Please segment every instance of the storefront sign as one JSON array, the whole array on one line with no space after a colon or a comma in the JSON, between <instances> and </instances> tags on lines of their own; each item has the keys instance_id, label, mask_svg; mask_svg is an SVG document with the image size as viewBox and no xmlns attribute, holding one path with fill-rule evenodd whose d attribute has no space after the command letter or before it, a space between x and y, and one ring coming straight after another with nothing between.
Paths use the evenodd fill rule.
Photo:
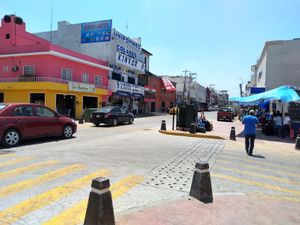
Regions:
<instances>
[{"instance_id":1,"label":"storefront sign","mask_svg":"<svg viewBox=\"0 0 300 225\"><path fill-rule=\"evenodd\" d=\"M69 89L70 91L85 92L95 93L95 85L86 84L82 83L73 82L69 82Z\"/></svg>"},{"instance_id":2,"label":"storefront sign","mask_svg":"<svg viewBox=\"0 0 300 225\"><path fill-rule=\"evenodd\" d=\"M141 86L128 83L121 82L116 80L109 80L109 87L112 91L113 92L120 95L125 96L142 97L144 96L144 87Z\"/></svg>"},{"instance_id":3,"label":"storefront sign","mask_svg":"<svg viewBox=\"0 0 300 225\"><path fill-rule=\"evenodd\" d=\"M122 53L134 59L136 59L137 55L137 53L133 51L132 51L129 49L119 44L117 46L117 51Z\"/></svg>"},{"instance_id":4,"label":"storefront sign","mask_svg":"<svg viewBox=\"0 0 300 225\"><path fill-rule=\"evenodd\" d=\"M125 41L123 42L127 43L132 46L140 50L141 48L141 44L138 43L134 41L128 37L124 35L117 31L118 30L113 29L112 35L120 40Z\"/></svg>"},{"instance_id":5,"label":"storefront sign","mask_svg":"<svg viewBox=\"0 0 300 225\"><path fill-rule=\"evenodd\" d=\"M82 23L81 26L81 43L103 42L107 42L111 40L112 20L105 20L103 21L99 21L86 23Z\"/></svg>"},{"instance_id":6,"label":"storefront sign","mask_svg":"<svg viewBox=\"0 0 300 225\"><path fill-rule=\"evenodd\" d=\"M145 70L145 64L121 53L119 52L117 52L116 57L116 62L122 64L131 68L134 69L144 72Z\"/></svg>"}]
</instances>

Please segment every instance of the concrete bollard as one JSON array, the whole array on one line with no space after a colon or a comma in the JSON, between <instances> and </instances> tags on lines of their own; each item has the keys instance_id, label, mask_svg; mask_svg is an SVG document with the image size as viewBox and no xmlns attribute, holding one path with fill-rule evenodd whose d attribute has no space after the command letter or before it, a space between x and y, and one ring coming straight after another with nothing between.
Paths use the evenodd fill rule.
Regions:
<instances>
[{"instance_id":1,"label":"concrete bollard","mask_svg":"<svg viewBox=\"0 0 300 225\"><path fill-rule=\"evenodd\" d=\"M102 177L100 177L93 180L91 185L92 189L89 196L88 204L85 217L84 225L115 225L115 222L113 206L111 193L109 190L110 184L109 179Z\"/></svg>"},{"instance_id":2,"label":"concrete bollard","mask_svg":"<svg viewBox=\"0 0 300 225\"><path fill-rule=\"evenodd\" d=\"M77 123L81 124L84 124L84 120L82 116L80 119L79 117L79 122Z\"/></svg>"},{"instance_id":3,"label":"concrete bollard","mask_svg":"<svg viewBox=\"0 0 300 225\"><path fill-rule=\"evenodd\" d=\"M197 199L202 202L207 203L212 203L213 201L213 195L212 191L210 175L209 168L209 164L207 163L196 163L192 184L190 191L190 196L191 196Z\"/></svg>"},{"instance_id":4,"label":"concrete bollard","mask_svg":"<svg viewBox=\"0 0 300 225\"><path fill-rule=\"evenodd\" d=\"M298 150L300 150L300 136L298 135L296 139L295 149Z\"/></svg>"},{"instance_id":5,"label":"concrete bollard","mask_svg":"<svg viewBox=\"0 0 300 225\"><path fill-rule=\"evenodd\" d=\"M235 127L231 127L230 136L230 140L236 141L236 138Z\"/></svg>"},{"instance_id":6,"label":"concrete bollard","mask_svg":"<svg viewBox=\"0 0 300 225\"><path fill-rule=\"evenodd\" d=\"M190 129L190 133L195 134L196 132L196 124L193 120L193 122L191 122Z\"/></svg>"},{"instance_id":7,"label":"concrete bollard","mask_svg":"<svg viewBox=\"0 0 300 225\"><path fill-rule=\"evenodd\" d=\"M164 120L162 120L161 126L161 130L166 130L166 121Z\"/></svg>"}]
</instances>

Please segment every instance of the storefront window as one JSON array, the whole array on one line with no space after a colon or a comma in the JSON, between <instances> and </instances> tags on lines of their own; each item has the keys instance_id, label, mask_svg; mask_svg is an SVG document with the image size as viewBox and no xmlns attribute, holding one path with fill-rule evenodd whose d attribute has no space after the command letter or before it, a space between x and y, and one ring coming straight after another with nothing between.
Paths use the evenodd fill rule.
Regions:
<instances>
[{"instance_id":1,"label":"storefront window","mask_svg":"<svg viewBox=\"0 0 300 225\"><path fill-rule=\"evenodd\" d=\"M30 103L38 104L43 105L45 105L45 94L43 93L31 93L30 96Z\"/></svg>"},{"instance_id":2,"label":"storefront window","mask_svg":"<svg viewBox=\"0 0 300 225\"><path fill-rule=\"evenodd\" d=\"M0 93L0 103L4 102L4 94L2 93Z\"/></svg>"}]
</instances>

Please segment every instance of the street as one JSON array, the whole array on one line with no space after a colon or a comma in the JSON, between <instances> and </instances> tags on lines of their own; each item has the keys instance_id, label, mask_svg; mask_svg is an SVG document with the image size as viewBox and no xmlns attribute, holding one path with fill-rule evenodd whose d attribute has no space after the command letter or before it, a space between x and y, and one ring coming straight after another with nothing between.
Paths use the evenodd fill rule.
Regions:
<instances>
[{"instance_id":1,"label":"street","mask_svg":"<svg viewBox=\"0 0 300 225\"><path fill-rule=\"evenodd\" d=\"M300 179L298 172L300 165L300 152L290 148L278 148L279 145L257 143L254 153L255 157L246 156L242 141L233 142L226 140L205 139L165 135L158 132L162 120L166 120L167 129L171 129L172 115L162 115L152 117L136 118L133 125L123 125L115 127L102 126L98 127L88 123L78 125L78 131L72 139L65 140L49 138L36 141L27 141L18 147L9 149L0 148L0 199L0 224L63 224L82 224L85 215L91 180L99 176L103 176L110 179L115 214L117 219L127 211L135 208L142 209L160 202L173 200L188 196L195 164L200 161L206 161L210 164L214 196L225 195L244 195L251 196L261 199L274 199L296 204L299 211ZM216 122L216 112L207 112L206 117L210 120L214 120L214 124L222 124L227 122ZM289 224L296 224L291 221L300 221L299 215L293 216ZM229 127L233 123L226 123Z\"/></svg>"}]
</instances>

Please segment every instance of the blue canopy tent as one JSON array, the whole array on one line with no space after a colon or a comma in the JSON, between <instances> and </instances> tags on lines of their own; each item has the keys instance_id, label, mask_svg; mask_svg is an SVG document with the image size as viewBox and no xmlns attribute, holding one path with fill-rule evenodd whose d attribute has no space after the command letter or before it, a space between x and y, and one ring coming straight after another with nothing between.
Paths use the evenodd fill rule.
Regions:
<instances>
[{"instance_id":1,"label":"blue canopy tent","mask_svg":"<svg viewBox=\"0 0 300 225\"><path fill-rule=\"evenodd\" d=\"M242 105L247 105L245 104L252 105L257 105L263 102L271 100L276 100L287 103L290 102L300 101L300 97L299 96L294 89L289 86L280 86L280 87L261 93L245 97L233 97L228 100L231 101L237 102Z\"/></svg>"}]
</instances>

